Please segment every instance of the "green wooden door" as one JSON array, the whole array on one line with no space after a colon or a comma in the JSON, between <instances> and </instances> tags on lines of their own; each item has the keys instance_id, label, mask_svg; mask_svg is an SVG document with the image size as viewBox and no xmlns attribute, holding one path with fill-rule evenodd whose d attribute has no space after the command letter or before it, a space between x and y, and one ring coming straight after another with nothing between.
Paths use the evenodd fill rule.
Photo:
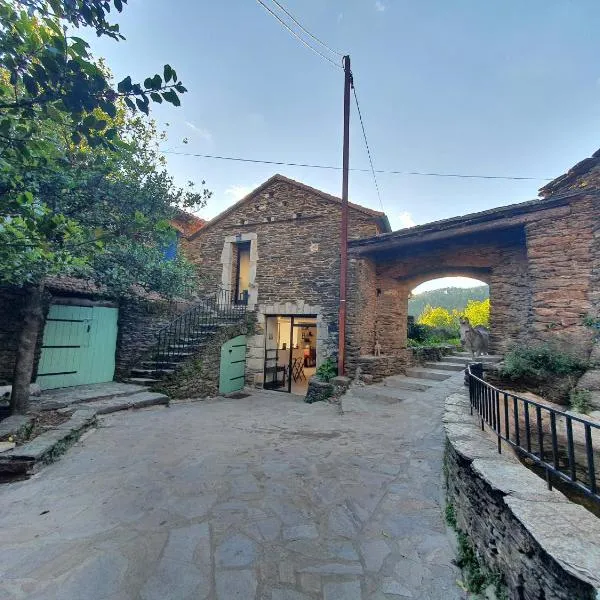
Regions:
<instances>
[{"instance_id":1,"label":"green wooden door","mask_svg":"<svg viewBox=\"0 0 600 600\"><path fill-rule=\"evenodd\" d=\"M111 381L114 375L118 309L117 308L52 305L49 311L44 331L41 355L38 367L37 382L42 389L48 389Z\"/></svg>"},{"instance_id":2,"label":"green wooden door","mask_svg":"<svg viewBox=\"0 0 600 600\"><path fill-rule=\"evenodd\" d=\"M225 394L237 391L244 387L245 375L246 337L243 334L230 340L223 345L221 349L219 388L220 393Z\"/></svg>"}]
</instances>

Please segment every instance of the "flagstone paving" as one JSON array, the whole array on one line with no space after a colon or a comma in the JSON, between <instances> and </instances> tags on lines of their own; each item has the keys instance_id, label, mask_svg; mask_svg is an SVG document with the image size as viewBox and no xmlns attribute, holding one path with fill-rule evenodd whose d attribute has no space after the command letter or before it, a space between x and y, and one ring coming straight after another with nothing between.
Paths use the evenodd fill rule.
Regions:
<instances>
[{"instance_id":1,"label":"flagstone paving","mask_svg":"<svg viewBox=\"0 0 600 600\"><path fill-rule=\"evenodd\" d=\"M452 600L466 597L456 584L459 574L452 562L455 552L442 517L442 414L444 397L463 383L461 373L424 391L403 392L401 401L379 401L366 395L361 403L348 402L344 415L338 406L321 403L306 406L300 398L274 392L258 392L245 399L186 403L106 416L98 429L85 437L60 460L29 480L0 486L0 597L4 599L166 600L170 599L353 600L379 599ZM362 398L359 387L349 397Z\"/></svg>"}]
</instances>

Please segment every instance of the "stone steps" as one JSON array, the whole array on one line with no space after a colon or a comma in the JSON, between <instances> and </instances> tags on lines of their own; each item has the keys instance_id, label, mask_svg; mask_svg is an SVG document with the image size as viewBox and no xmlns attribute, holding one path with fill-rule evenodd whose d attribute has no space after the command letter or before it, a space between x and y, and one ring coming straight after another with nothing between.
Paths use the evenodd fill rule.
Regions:
<instances>
[{"instance_id":1,"label":"stone steps","mask_svg":"<svg viewBox=\"0 0 600 600\"><path fill-rule=\"evenodd\" d=\"M500 362L503 357L498 355L485 355L478 357L473 358L471 353L458 353L455 355L451 355L444 357L444 362L449 362L466 365L468 363L476 362L493 363Z\"/></svg>"},{"instance_id":2,"label":"stone steps","mask_svg":"<svg viewBox=\"0 0 600 600\"><path fill-rule=\"evenodd\" d=\"M95 411L96 414L107 414L119 411L131 409L136 409L159 405L169 405L169 399L166 395L154 392L145 391L125 396L121 396L113 398L91 401L86 403L85 407ZM68 407L60 410L60 412L68 413L76 407Z\"/></svg>"},{"instance_id":3,"label":"stone steps","mask_svg":"<svg viewBox=\"0 0 600 600\"><path fill-rule=\"evenodd\" d=\"M424 366L435 370L444 371L458 372L464 370L465 366L464 364L460 364L449 362L441 361L439 362L425 362Z\"/></svg>"},{"instance_id":4,"label":"stone steps","mask_svg":"<svg viewBox=\"0 0 600 600\"><path fill-rule=\"evenodd\" d=\"M421 367L414 367L406 370L406 376L419 379L428 379L436 381L442 381L447 379L451 376L450 372L437 370L433 368Z\"/></svg>"}]
</instances>

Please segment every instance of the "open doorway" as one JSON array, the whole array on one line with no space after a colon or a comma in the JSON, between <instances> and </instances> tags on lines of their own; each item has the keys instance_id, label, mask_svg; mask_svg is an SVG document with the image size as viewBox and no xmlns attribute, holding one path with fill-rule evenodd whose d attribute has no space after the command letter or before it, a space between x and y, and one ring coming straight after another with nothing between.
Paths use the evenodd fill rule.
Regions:
<instances>
[{"instance_id":1,"label":"open doorway","mask_svg":"<svg viewBox=\"0 0 600 600\"><path fill-rule=\"evenodd\" d=\"M264 388L302 395L305 395L308 387L308 380L316 372L317 340L317 331L316 316L275 315L266 317L264 380Z\"/></svg>"}]
</instances>

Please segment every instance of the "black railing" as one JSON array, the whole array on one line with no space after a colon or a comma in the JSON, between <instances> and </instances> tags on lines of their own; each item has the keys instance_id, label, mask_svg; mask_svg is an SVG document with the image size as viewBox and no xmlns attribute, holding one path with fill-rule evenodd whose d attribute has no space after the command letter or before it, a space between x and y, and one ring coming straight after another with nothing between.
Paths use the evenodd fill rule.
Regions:
<instances>
[{"instance_id":1,"label":"black railing","mask_svg":"<svg viewBox=\"0 0 600 600\"><path fill-rule=\"evenodd\" d=\"M246 304L238 304L234 293L228 290L220 289L217 293L201 300L193 307L179 316L166 326L157 332L156 341L145 363L150 365L155 371L169 370L173 368L199 347L206 338L217 330L219 326L238 321L246 315Z\"/></svg>"},{"instance_id":2,"label":"black railing","mask_svg":"<svg viewBox=\"0 0 600 600\"><path fill-rule=\"evenodd\" d=\"M600 503L600 482L596 471L594 445L600 449L600 425L588 419L571 415L543 404L494 387L480 378L481 364L467 367L471 413L475 409L479 414L483 430L486 423L497 435L499 453L502 448L502 440L509 444L544 470L549 488L552 488L551 475L555 476L576 488L585 495Z\"/></svg>"}]
</instances>

